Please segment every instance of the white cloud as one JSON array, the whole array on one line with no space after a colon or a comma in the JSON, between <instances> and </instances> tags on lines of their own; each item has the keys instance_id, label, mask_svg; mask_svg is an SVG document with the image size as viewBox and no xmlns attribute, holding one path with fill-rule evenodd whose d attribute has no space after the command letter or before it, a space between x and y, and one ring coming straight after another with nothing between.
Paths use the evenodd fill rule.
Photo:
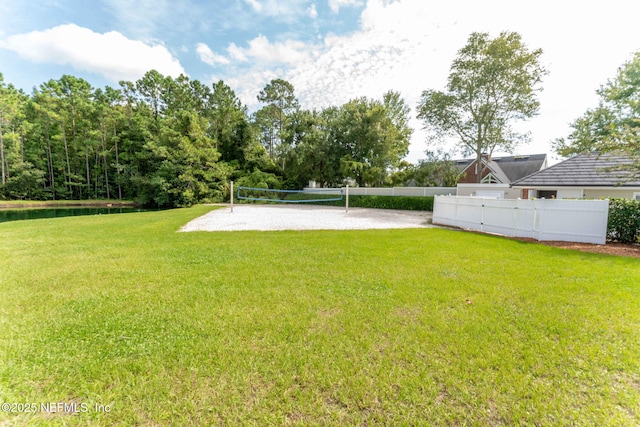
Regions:
<instances>
[{"instance_id":1,"label":"white cloud","mask_svg":"<svg viewBox=\"0 0 640 427\"><path fill-rule=\"evenodd\" d=\"M422 0L368 0L360 18L361 29L347 35L326 35L322 41L303 45L290 41L270 43L265 39L255 39L248 49L241 49L249 61L249 69L234 69L234 87L243 101L251 108L257 107L256 94L273 76L291 81L303 108L318 108L341 104L355 97L364 96L379 98L386 90L397 90L414 110L411 124L415 130L409 160L423 159L426 146L422 125L415 117L415 108L424 89L445 89L451 64L458 50L463 47L472 31L481 31L496 36L502 31L517 31L531 49L543 48L542 62L551 71L542 84L540 115L522 124L522 130L531 131L532 143L518 149L523 154L551 152L549 142L570 132L569 123L597 103L596 89L608 79L614 77L617 68L630 58L631 53L639 49L640 30L635 21L640 14L640 2L632 6L624 0L613 0L607 9L572 0L562 4L551 0L540 0L536 7L525 9L507 0L500 0L427 3ZM274 70L273 63L256 61L263 56L280 57L272 50L275 45L295 47L289 61L278 62L279 70ZM341 7L357 5L355 0L329 0L330 9L338 12ZM618 10L626 10L621 16Z\"/></svg>"},{"instance_id":2,"label":"white cloud","mask_svg":"<svg viewBox=\"0 0 640 427\"><path fill-rule=\"evenodd\" d=\"M312 18L312 19L316 19L318 16L318 14L317 9L315 4L312 4L307 10L308 16Z\"/></svg>"},{"instance_id":3,"label":"white cloud","mask_svg":"<svg viewBox=\"0 0 640 427\"><path fill-rule=\"evenodd\" d=\"M329 0L328 4L330 8L333 13L338 13L341 7L350 6L354 7L355 6L360 6L364 3L363 2L362 0Z\"/></svg>"},{"instance_id":4,"label":"white cloud","mask_svg":"<svg viewBox=\"0 0 640 427\"><path fill-rule=\"evenodd\" d=\"M50 63L62 65L69 65L78 70L87 71L99 74L114 82L121 80L136 80L153 68L164 75L175 76L186 73L177 59L173 57L165 47L160 45L150 45L127 38L118 32L96 33L89 29L72 24L68 24L41 31L37 31L12 36L0 41L0 48L11 50L24 58L37 63Z\"/></svg>"},{"instance_id":5,"label":"white cloud","mask_svg":"<svg viewBox=\"0 0 640 427\"><path fill-rule=\"evenodd\" d=\"M104 0L106 6L105 10L112 15L124 26L125 30L128 35L134 35L138 38L143 38L147 40L155 33L157 29L167 17L174 16L176 6L175 2L168 0L137 0L133 2L129 0Z\"/></svg>"},{"instance_id":6,"label":"white cloud","mask_svg":"<svg viewBox=\"0 0 640 427\"><path fill-rule=\"evenodd\" d=\"M236 43L232 43L228 46L227 50L230 56L237 61L245 62L249 60L248 59L244 52L242 48L241 48L234 44Z\"/></svg>"},{"instance_id":7,"label":"white cloud","mask_svg":"<svg viewBox=\"0 0 640 427\"><path fill-rule=\"evenodd\" d=\"M245 0L245 2L251 6L256 12L261 12L262 10L262 6L258 0Z\"/></svg>"},{"instance_id":8,"label":"white cloud","mask_svg":"<svg viewBox=\"0 0 640 427\"><path fill-rule=\"evenodd\" d=\"M304 12L303 4L306 3L306 0L243 0L256 12L263 15L272 17L277 16L294 16Z\"/></svg>"},{"instance_id":9,"label":"white cloud","mask_svg":"<svg viewBox=\"0 0 640 427\"><path fill-rule=\"evenodd\" d=\"M202 43L198 43L196 46L196 52L199 56L200 60L209 65L214 66L221 64L229 64L230 62L227 58L221 55L215 54L206 44Z\"/></svg>"},{"instance_id":10,"label":"white cloud","mask_svg":"<svg viewBox=\"0 0 640 427\"><path fill-rule=\"evenodd\" d=\"M298 41L289 40L283 43L280 42L272 43L263 35L262 34L250 41L248 48L240 48L232 42L227 49L231 57L239 61L246 61L250 58L259 63L266 63L271 64L275 63L298 64L305 61L307 54L304 50L308 47L303 43Z\"/></svg>"}]
</instances>

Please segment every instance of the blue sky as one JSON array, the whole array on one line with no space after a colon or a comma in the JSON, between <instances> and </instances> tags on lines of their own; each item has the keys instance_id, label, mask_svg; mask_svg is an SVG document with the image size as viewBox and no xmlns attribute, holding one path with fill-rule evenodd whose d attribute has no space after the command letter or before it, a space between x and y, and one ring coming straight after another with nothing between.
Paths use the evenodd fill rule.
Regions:
<instances>
[{"instance_id":1,"label":"blue sky","mask_svg":"<svg viewBox=\"0 0 640 427\"><path fill-rule=\"evenodd\" d=\"M118 86L118 80L135 81L151 68L172 77L183 73L208 85L222 78L252 110L258 107L257 94L272 78L283 78L294 85L298 99L304 108L318 108L340 104L359 96L380 98L385 91L398 90L410 106L415 108L423 89L444 89L451 61L473 31L485 31L496 37L503 30L520 32L529 48L543 48L543 63L551 72L543 83L540 114L520 127L531 134L531 143L518 148L518 154L550 152L550 140L568 135L570 122L598 103L595 90L607 81L640 47L640 1L612 0L605 2L564 1L463 0L440 2L425 0L7 0L0 0L0 69L5 81L29 92L43 82L69 74L84 78L95 87ZM422 159L427 146L420 122L413 120L414 132L408 161Z\"/></svg>"}]
</instances>

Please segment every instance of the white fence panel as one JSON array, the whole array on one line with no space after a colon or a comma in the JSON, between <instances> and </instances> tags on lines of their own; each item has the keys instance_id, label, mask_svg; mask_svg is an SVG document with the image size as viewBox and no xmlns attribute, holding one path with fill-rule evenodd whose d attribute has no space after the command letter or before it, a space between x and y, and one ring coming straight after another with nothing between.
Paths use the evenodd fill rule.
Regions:
<instances>
[{"instance_id":1,"label":"white fence panel","mask_svg":"<svg viewBox=\"0 0 640 427\"><path fill-rule=\"evenodd\" d=\"M550 240L604 244L606 239L609 200L526 200L488 199L472 197L456 197L436 196L434 204L433 223L517 237L528 237L543 241Z\"/></svg>"},{"instance_id":2,"label":"white fence panel","mask_svg":"<svg viewBox=\"0 0 640 427\"><path fill-rule=\"evenodd\" d=\"M456 226L457 222L456 221L457 202L455 197L438 197L434 198L439 202L434 204L432 219L433 222L438 224L452 226Z\"/></svg>"},{"instance_id":3,"label":"white fence panel","mask_svg":"<svg viewBox=\"0 0 640 427\"><path fill-rule=\"evenodd\" d=\"M461 225L458 227L475 229L475 224L480 224L482 221L482 203L483 199L467 197L468 198L460 198L456 211L456 222Z\"/></svg>"},{"instance_id":4,"label":"white fence panel","mask_svg":"<svg viewBox=\"0 0 640 427\"><path fill-rule=\"evenodd\" d=\"M440 195L457 195L457 187L400 187L386 188L364 187L349 187L349 193L352 195L364 195L387 196L405 196L424 197Z\"/></svg>"},{"instance_id":5,"label":"white fence panel","mask_svg":"<svg viewBox=\"0 0 640 427\"><path fill-rule=\"evenodd\" d=\"M604 244L606 240L606 235L608 216L608 200L536 200L536 214L537 222L534 226L534 238L542 241L555 240Z\"/></svg>"},{"instance_id":6,"label":"white fence panel","mask_svg":"<svg viewBox=\"0 0 640 427\"><path fill-rule=\"evenodd\" d=\"M516 213L514 214L515 220L515 232L514 237L534 238L534 225L536 214L535 205L528 200L515 199L515 208Z\"/></svg>"}]
</instances>

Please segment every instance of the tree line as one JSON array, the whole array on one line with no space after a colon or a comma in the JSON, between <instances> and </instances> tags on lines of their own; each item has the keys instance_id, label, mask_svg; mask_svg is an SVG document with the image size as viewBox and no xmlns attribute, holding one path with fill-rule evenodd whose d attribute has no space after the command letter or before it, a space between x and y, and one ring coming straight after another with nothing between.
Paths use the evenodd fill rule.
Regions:
<instances>
[{"instance_id":1,"label":"tree line","mask_svg":"<svg viewBox=\"0 0 640 427\"><path fill-rule=\"evenodd\" d=\"M231 179L244 186L282 189L301 188L313 179L321 186L341 186L348 182L361 186L401 185L410 182L425 186L455 186L460 173L451 160L452 153L429 147L426 159L413 166L404 160L412 133L409 107L398 92L389 91L379 99L359 97L339 106L308 110L300 107L292 83L279 79L271 80L256 97L262 106L251 115L230 87L221 81L208 86L184 76L170 78L152 70L135 82L121 81L118 88L95 89L83 79L67 75L40 85L29 95L0 79L0 198L53 200L113 198L134 200L147 205L166 207L225 200ZM417 108L417 114L435 148L448 138L457 141L458 151L479 158L496 150L511 152L530 137L516 131L512 124L535 116L539 110L538 94L547 71L540 63L542 49L529 50L518 33L504 32L494 39L486 33L472 33L453 61L445 90L424 90ZM640 52L619 69L618 75L599 90L600 105L575 121L570 136L553 142L553 149L563 157L586 151L622 151L637 159L631 167L635 177L640 176Z\"/></svg>"},{"instance_id":2,"label":"tree line","mask_svg":"<svg viewBox=\"0 0 640 427\"><path fill-rule=\"evenodd\" d=\"M121 81L118 88L95 89L83 79L68 75L42 84L29 95L4 82L0 73L0 197L10 199L54 200L69 199L129 199L148 205L166 207L221 201L228 197L229 183L233 179L241 185L269 188L302 188L312 179L325 186L342 185L347 179L360 185L379 186L389 182L407 152L412 131L408 124L410 109L397 92L389 91L380 99L358 98L341 105L318 110L305 110L300 107L291 84L281 79L273 80L257 95L262 107L252 114L223 80L208 86L182 75L174 79L152 70L135 82Z\"/></svg>"}]
</instances>

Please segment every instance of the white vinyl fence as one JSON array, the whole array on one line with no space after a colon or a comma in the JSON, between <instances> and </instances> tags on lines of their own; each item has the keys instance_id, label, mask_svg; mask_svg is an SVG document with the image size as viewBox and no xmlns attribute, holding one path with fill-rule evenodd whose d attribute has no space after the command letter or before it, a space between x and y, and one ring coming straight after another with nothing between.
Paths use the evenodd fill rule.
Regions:
<instances>
[{"instance_id":1,"label":"white vinyl fence","mask_svg":"<svg viewBox=\"0 0 640 427\"><path fill-rule=\"evenodd\" d=\"M609 200L566 200L544 199L527 200L513 199L494 199L471 197L436 196L434 202L433 223L510 236L533 238L540 241L556 240L561 241L605 244L606 240Z\"/></svg>"},{"instance_id":2,"label":"white vinyl fence","mask_svg":"<svg viewBox=\"0 0 640 427\"><path fill-rule=\"evenodd\" d=\"M366 187L349 187L349 195L364 195L387 196L412 196L423 197L441 195L457 195L457 187L398 187L388 188ZM304 190L311 192L315 189L312 187L308 187Z\"/></svg>"}]
</instances>

